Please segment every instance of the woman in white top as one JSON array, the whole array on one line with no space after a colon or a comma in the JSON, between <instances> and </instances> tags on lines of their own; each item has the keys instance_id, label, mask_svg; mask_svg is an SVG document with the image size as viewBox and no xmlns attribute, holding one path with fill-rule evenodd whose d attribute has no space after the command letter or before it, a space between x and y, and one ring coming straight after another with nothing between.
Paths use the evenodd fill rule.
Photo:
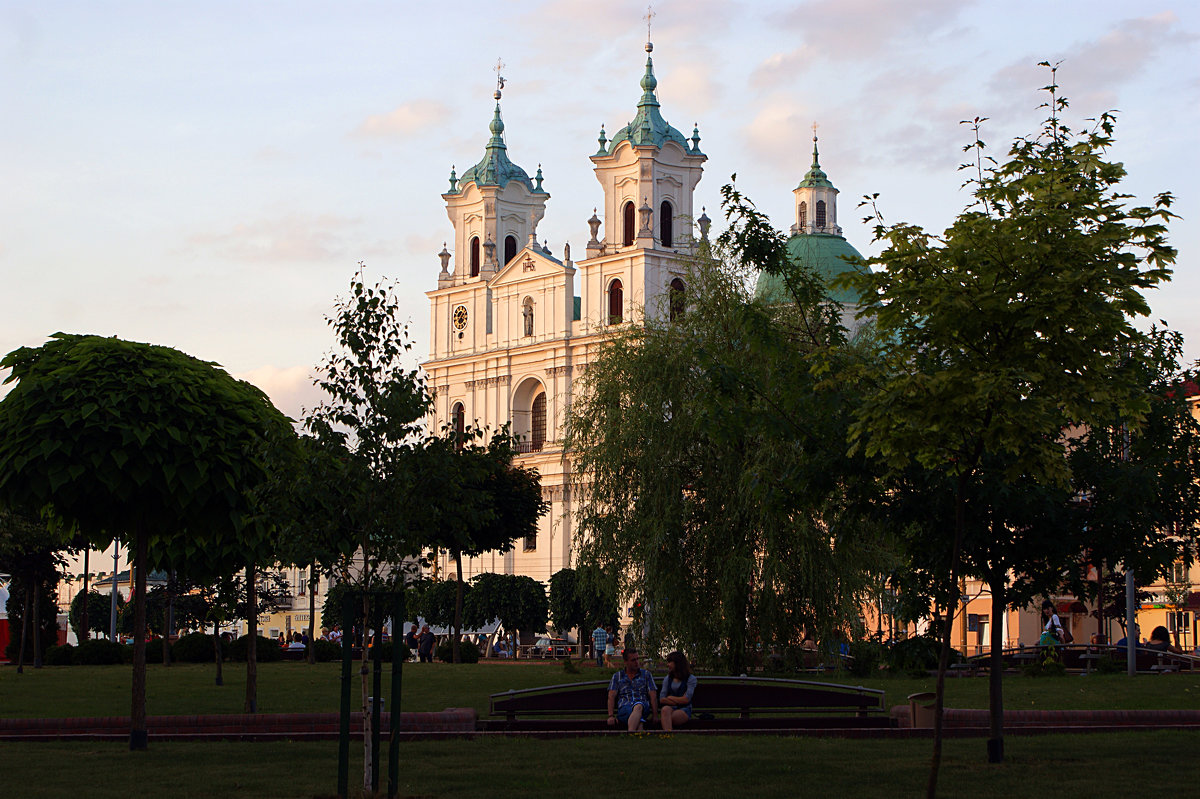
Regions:
<instances>
[{"instance_id":1,"label":"woman in white top","mask_svg":"<svg viewBox=\"0 0 1200 799\"><path fill-rule=\"evenodd\" d=\"M1042 604L1042 614L1045 624L1038 645L1043 646L1055 646L1061 643L1061 634L1062 626L1053 603L1047 598Z\"/></svg>"}]
</instances>

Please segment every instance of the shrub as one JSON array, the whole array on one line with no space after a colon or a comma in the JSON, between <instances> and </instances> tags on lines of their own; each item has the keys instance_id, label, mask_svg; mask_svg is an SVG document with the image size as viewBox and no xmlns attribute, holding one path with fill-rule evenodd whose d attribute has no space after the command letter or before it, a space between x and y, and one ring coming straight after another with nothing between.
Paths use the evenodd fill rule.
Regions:
<instances>
[{"instance_id":1,"label":"shrub","mask_svg":"<svg viewBox=\"0 0 1200 799\"><path fill-rule=\"evenodd\" d=\"M115 642L102 639L92 639L80 644L73 653L73 660L76 665L116 665L124 662L124 646Z\"/></svg>"},{"instance_id":2,"label":"shrub","mask_svg":"<svg viewBox=\"0 0 1200 799\"><path fill-rule=\"evenodd\" d=\"M211 634L196 632L183 635L173 644L172 652L174 660L181 662L194 663L206 663L215 661L215 655L213 639Z\"/></svg>"},{"instance_id":3,"label":"shrub","mask_svg":"<svg viewBox=\"0 0 1200 799\"><path fill-rule=\"evenodd\" d=\"M270 662L279 661L283 658L282 650L277 641L258 635L256 655L258 662ZM228 655L231 660L244 662L246 658L249 634L237 639L228 646Z\"/></svg>"},{"instance_id":4,"label":"shrub","mask_svg":"<svg viewBox=\"0 0 1200 799\"><path fill-rule=\"evenodd\" d=\"M477 663L480 657L480 653L478 647L471 641L464 640L460 642L460 662L465 663ZM436 647L436 657L440 660L448 663L453 661L452 641L446 640Z\"/></svg>"},{"instance_id":5,"label":"shrub","mask_svg":"<svg viewBox=\"0 0 1200 799\"><path fill-rule=\"evenodd\" d=\"M74 658L74 647L68 643L60 646L55 646L49 647L46 651L43 659L44 665L51 666L68 666L73 664Z\"/></svg>"},{"instance_id":6,"label":"shrub","mask_svg":"<svg viewBox=\"0 0 1200 799\"><path fill-rule=\"evenodd\" d=\"M909 637L896 643L890 647L887 659L891 670L897 673L904 673L916 676L926 676L929 671L937 669L941 645L937 639L928 635ZM961 654L952 649L950 663L961 661Z\"/></svg>"},{"instance_id":7,"label":"shrub","mask_svg":"<svg viewBox=\"0 0 1200 799\"><path fill-rule=\"evenodd\" d=\"M340 644L323 639L319 639L314 642L315 652L315 659L319 662L327 662L340 660L342 656L342 648Z\"/></svg>"},{"instance_id":8,"label":"shrub","mask_svg":"<svg viewBox=\"0 0 1200 799\"><path fill-rule=\"evenodd\" d=\"M851 642L849 646L849 653L850 659L847 666L848 671L853 675L859 677L865 677L875 674L886 653L882 644L874 641L861 640Z\"/></svg>"},{"instance_id":9,"label":"shrub","mask_svg":"<svg viewBox=\"0 0 1200 799\"><path fill-rule=\"evenodd\" d=\"M1041 658L1024 667L1024 673L1028 676L1034 677L1045 676L1065 676L1066 672L1065 665L1059 657L1053 647L1047 647Z\"/></svg>"}]
</instances>

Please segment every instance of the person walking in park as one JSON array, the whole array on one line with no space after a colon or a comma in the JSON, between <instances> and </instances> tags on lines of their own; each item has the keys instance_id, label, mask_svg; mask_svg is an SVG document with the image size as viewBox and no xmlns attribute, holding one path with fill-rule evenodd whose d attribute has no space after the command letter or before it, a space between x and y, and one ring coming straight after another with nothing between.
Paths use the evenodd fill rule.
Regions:
<instances>
[{"instance_id":1,"label":"person walking in park","mask_svg":"<svg viewBox=\"0 0 1200 799\"><path fill-rule=\"evenodd\" d=\"M646 706L651 707L652 721L657 721L659 714L657 688L652 674L647 670L640 667L639 655L636 649L626 648L622 654L624 668L614 674L610 682L607 701L608 717L607 722L609 726L616 726L618 721L626 725L629 732L638 731L643 724Z\"/></svg>"},{"instance_id":2,"label":"person walking in park","mask_svg":"<svg viewBox=\"0 0 1200 799\"><path fill-rule=\"evenodd\" d=\"M608 641L608 635L606 630L599 624L592 632L592 640L596 665L601 668L604 666L604 660L605 652Z\"/></svg>"},{"instance_id":3,"label":"person walking in park","mask_svg":"<svg viewBox=\"0 0 1200 799\"><path fill-rule=\"evenodd\" d=\"M431 663L435 640L434 636L431 632L428 625L423 625L418 644L418 652L420 662L427 662Z\"/></svg>"},{"instance_id":4,"label":"person walking in park","mask_svg":"<svg viewBox=\"0 0 1200 799\"><path fill-rule=\"evenodd\" d=\"M1062 625L1052 600L1047 599L1042 602L1042 614L1044 621L1044 628L1037 644L1042 647L1053 647L1062 643Z\"/></svg>"}]
</instances>

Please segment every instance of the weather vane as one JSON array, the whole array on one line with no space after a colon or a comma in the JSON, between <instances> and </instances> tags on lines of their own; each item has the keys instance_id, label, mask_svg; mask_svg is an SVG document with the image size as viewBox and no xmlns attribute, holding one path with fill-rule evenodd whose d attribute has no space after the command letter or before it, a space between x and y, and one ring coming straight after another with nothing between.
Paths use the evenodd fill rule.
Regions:
<instances>
[{"instance_id":1,"label":"weather vane","mask_svg":"<svg viewBox=\"0 0 1200 799\"><path fill-rule=\"evenodd\" d=\"M500 58L498 58L494 70L497 76L497 87L495 95L496 100L500 99L501 90L505 87L505 80L501 75L501 71L505 66Z\"/></svg>"}]
</instances>

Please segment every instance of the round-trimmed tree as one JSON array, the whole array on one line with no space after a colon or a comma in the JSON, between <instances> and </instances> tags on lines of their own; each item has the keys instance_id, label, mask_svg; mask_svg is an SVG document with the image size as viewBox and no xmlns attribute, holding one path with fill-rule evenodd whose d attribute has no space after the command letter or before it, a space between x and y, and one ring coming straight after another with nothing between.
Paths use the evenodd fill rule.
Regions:
<instances>
[{"instance_id":1,"label":"round-trimmed tree","mask_svg":"<svg viewBox=\"0 0 1200 799\"><path fill-rule=\"evenodd\" d=\"M98 336L57 333L40 348L21 348L6 355L0 366L12 370L6 382L16 383L0 404L0 503L48 510L67 529L75 529L99 549L116 537L130 545L136 566L134 663L130 747L145 749L145 577L148 569L162 562L247 563L246 554L257 549L267 526L258 509L257 492L268 477L268 454L272 446L293 436L287 420L256 387L233 378L217 366L170 348Z\"/></svg>"}]
</instances>

